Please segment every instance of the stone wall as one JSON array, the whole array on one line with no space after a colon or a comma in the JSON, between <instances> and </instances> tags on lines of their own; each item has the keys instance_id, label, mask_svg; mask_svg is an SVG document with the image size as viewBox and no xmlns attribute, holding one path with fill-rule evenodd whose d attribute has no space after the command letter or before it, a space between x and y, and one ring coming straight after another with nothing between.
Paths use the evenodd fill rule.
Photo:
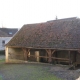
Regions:
<instances>
[{"instance_id":1,"label":"stone wall","mask_svg":"<svg viewBox=\"0 0 80 80\"><path fill-rule=\"evenodd\" d=\"M20 60L24 60L24 56L23 52L21 48L7 48L9 49L8 52L9 56L8 54L9 58L10 59L15 59Z\"/></svg>"}]
</instances>

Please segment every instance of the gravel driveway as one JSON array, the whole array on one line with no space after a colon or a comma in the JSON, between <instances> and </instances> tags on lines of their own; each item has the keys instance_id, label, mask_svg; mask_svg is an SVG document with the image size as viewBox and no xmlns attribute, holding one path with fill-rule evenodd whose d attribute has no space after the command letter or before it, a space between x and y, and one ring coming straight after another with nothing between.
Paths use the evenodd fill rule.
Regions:
<instances>
[{"instance_id":1,"label":"gravel driveway","mask_svg":"<svg viewBox=\"0 0 80 80\"><path fill-rule=\"evenodd\" d=\"M51 67L49 71L58 77L63 79L64 80L76 80L80 75L80 69L73 70L69 70L69 67L68 66L60 65L56 65L52 67Z\"/></svg>"}]
</instances>

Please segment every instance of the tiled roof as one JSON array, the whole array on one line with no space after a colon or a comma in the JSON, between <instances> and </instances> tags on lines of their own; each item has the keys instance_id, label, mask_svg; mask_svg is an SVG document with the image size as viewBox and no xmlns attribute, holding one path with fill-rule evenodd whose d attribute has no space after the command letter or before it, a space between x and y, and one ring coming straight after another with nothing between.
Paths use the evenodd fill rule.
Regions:
<instances>
[{"instance_id":1,"label":"tiled roof","mask_svg":"<svg viewBox=\"0 0 80 80\"><path fill-rule=\"evenodd\" d=\"M2 35L2 37L11 37L19 30L16 28L0 28L0 30L2 33L0 34L5 33L6 35L7 36Z\"/></svg>"},{"instance_id":2,"label":"tiled roof","mask_svg":"<svg viewBox=\"0 0 80 80\"><path fill-rule=\"evenodd\" d=\"M6 37L7 36L8 38L8 35L4 32L0 30L0 37Z\"/></svg>"},{"instance_id":3,"label":"tiled roof","mask_svg":"<svg viewBox=\"0 0 80 80\"><path fill-rule=\"evenodd\" d=\"M63 20L55 20L43 23L31 24L24 25L19 31L11 40L6 46L10 46L14 47L12 46L19 47L38 48L46 48L61 49L80 49L80 19L74 18L76 19L65 20L67 19Z\"/></svg>"}]
</instances>

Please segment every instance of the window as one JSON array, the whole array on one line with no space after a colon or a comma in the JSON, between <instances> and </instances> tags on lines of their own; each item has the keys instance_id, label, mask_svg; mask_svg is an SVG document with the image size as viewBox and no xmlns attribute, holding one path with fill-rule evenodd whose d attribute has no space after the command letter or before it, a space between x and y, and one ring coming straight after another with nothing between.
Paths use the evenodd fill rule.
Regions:
<instances>
[{"instance_id":1,"label":"window","mask_svg":"<svg viewBox=\"0 0 80 80\"><path fill-rule=\"evenodd\" d=\"M13 32L9 32L10 36L12 33Z\"/></svg>"},{"instance_id":2,"label":"window","mask_svg":"<svg viewBox=\"0 0 80 80\"><path fill-rule=\"evenodd\" d=\"M2 46L5 46L5 40L2 40Z\"/></svg>"}]
</instances>

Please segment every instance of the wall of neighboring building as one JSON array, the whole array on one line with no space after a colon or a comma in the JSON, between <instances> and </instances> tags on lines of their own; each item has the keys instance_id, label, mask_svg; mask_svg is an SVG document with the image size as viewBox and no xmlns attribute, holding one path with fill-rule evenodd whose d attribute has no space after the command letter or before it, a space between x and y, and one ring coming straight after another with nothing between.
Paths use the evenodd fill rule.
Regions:
<instances>
[{"instance_id":1,"label":"wall of neighboring building","mask_svg":"<svg viewBox=\"0 0 80 80\"><path fill-rule=\"evenodd\" d=\"M10 41L12 37L0 37L0 50L5 50L5 44L9 42Z\"/></svg>"}]
</instances>

